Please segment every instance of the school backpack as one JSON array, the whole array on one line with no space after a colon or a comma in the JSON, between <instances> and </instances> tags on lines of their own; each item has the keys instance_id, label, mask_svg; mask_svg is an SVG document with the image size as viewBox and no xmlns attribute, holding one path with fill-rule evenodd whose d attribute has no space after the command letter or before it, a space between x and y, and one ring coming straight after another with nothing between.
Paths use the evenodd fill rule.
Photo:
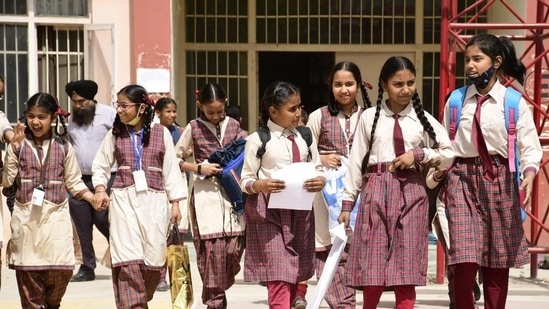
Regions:
<instances>
[{"instance_id":1,"label":"school backpack","mask_svg":"<svg viewBox=\"0 0 549 309\"><path fill-rule=\"evenodd\" d=\"M504 101L504 109L505 123L508 134L507 142L509 166L510 172L514 173L519 187L521 182L519 164L519 154L516 139L516 125L519 115L519 105L522 94L516 90L510 87L508 87L505 94ZM461 111L463 103L468 86L464 86L451 92L449 99L449 108L450 116L449 137L453 145L455 137L459 124L461 115ZM521 207L522 218L524 222L526 214Z\"/></svg>"},{"instance_id":2,"label":"school backpack","mask_svg":"<svg viewBox=\"0 0 549 309\"><path fill-rule=\"evenodd\" d=\"M219 163L223 170L217 176L224 190L232 203L233 211L238 215L244 214L244 207L247 194L243 193L240 187L240 177L244 160L245 139L241 138L234 141L222 148L212 153L208 159L208 163ZM270 132L267 127L260 127L257 131L262 144L257 150L256 157L261 159L265 152L265 148L267 143L271 137ZM312 142L312 133L310 129L306 127L296 127L297 130L306 142L310 149ZM309 148L309 157L312 155Z\"/></svg>"}]
</instances>

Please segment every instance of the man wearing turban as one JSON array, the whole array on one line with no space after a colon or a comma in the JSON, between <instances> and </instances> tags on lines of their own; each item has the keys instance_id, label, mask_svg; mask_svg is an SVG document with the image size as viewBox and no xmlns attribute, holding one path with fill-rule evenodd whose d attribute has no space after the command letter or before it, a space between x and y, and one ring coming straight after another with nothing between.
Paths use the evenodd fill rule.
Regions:
<instances>
[{"instance_id":1,"label":"man wearing turban","mask_svg":"<svg viewBox=\"0 0 549 309\"><path fill-rule=\"evenodd\" d=\"M112 128L116 114L115 109L111 106L99 103L94 99L98 91L98 85L92 80L80 80L67 83L65 90L71 101L72 113L68 122L68 130L69 140L73 146L82 174L82 179L89 189L94 192L91 169L94 157L108 131ZM69 200L70 211L80 242L82 254L82 263L77 273L71 278L71 282L90 281L95 279L96 258L93 246L93 225L108 239L109 235L108 216L107 210L95 211L91 204L83 200L78 200L70 195ZM112 176L108 188L109 190L114 178Z\"/></svg>"}]
</instances>

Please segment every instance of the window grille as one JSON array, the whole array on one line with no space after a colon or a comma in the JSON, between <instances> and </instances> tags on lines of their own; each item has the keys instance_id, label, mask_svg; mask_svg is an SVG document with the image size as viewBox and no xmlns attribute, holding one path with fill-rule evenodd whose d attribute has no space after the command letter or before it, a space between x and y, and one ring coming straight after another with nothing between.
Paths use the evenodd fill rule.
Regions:
<instances>
[{"instance_id":1,"label":"window grille","mask_svg":"<svg viewBox=\"0 0 549 309\"><path fill-rule=\"evenodd\" d=\"M29 85L28 51L27 40L27 25L0 24L0 74L5 78L5 89L4 100L0 101L1 107L10 122L15 123L21 115L28 97Z\"/></svg>"},{"instance_id":2,"label":"window grille","mask_svg":"<svg viewBox=\"0 0 549 309\"><path fill-rule=\"evenodd\" d=\"M200 89L207 83L218 83L224 88L227 94L229 105L237 104L243 112L249 109L248 98L247 53L235 51L186 51L186 62L187 66L186 71L186 93L187 95L186 102L196 102L196 96L195 91ZM189 119L194 119L197 114L197 109L196 104L187 104L187 114ZM244 119L243 127L248 127L248 119Z\"/></svg>"},{"instance_id":3,"label":"window grille","mask_svg":"<svg viewBox=\"0 0 549 309\"><path fill-rule=\"evenodd\" d=\"M68 97L64 91L65 86L68 82L84 78L84 53L83 28L77 28L50 26L37 26L38 59L39 91L47 92L57 97L61 106L68 110Z\"/></svg>"}]
</instances>

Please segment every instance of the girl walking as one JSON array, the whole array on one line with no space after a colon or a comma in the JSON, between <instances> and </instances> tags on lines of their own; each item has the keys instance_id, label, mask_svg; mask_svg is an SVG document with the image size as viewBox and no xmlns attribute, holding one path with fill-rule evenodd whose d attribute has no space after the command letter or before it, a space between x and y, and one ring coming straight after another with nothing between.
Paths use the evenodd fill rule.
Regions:
<instances>
[{"instance_id":1,"label":"girl walking","mask_svg":"<svg viewBox=\"0 0 549 309\"><path fill-rule=\"evenodd\" d=\"M171 135L174 145L177 143L182 134L183 130L176 122L177 116L177 103L172 98L162 97L156 102L154 107L155 115L158 119L161 125L167 128ZM180 235L181 239L184 239L188 224L187 207L187 200L182 200L179 204L181 215L181 221L179 225L180 229ZM168 291L169 286L166 280L166 274L167 268L166 266L161 270L161 274L156 291Z\"/></svg>"},{"instance_id":2,"label":"girl walking","mask_svg":"<svg viewBox=\"0 0 549 309\"><path fill-rule=\"evenodd\" d=\"M456 132L454 146L456 157L454 166L446 172L446 185L441 189L448 214L450 241L450 249L448 253L448 264L454 266L454 291L455 307L459 309L474 309L474 299L471 291L479 268L482 275L485 309L505 309L508 287L509 268L523 265L528 262L527 245L521 219L519 195L515 174L509 170L508 135L504 116L506 87L500 81L500 76L510 77L523 84L526 70L521 61L517 59L514 46L509 39L488 34L479 34L466 43L465 70L472 85L467 88L463 102L459 126ZM516 130L516 137L520 162L520 170L523 180L520 189L524 191L527 202L531 194L534 180L543 154L532 115L524 99L520 97ZM444 117L444 125L450 129L450 111L447 101Z\"/></svg>"},{"instance_id":3,"label":"girl walking","mask_svg":"<svg viewBox=\"0 0 549 309\"><path fill-rule=\"evenodd\" d=\"M243 132L238 121L225 115L225 110L227 99L224 89L219 84L206 84L197 94L197 104L199 111L199 117L188 124L185 128L176 146L181 171L189 171L194 173L192 195L189 214L194 243L197 254L197 262L200 275L203 283L202 302L210 308L227 308L227 302L225 291L234 284L236 276L240 270L240 262L244 248L245 242L244 238L245 226L244 218L233 211L231 201L224 191L217 177L212 177L221 172L220 164L210 164L207 160L212 153L242 136ZM196 163L184 162L185 153L192 149Z\"/></svg>"},{"instance_id":4,"label":"girl walking","mask_svg":"<svg viewBox=\"0 0 549 309\"><path fill-rule=\"evenodd\" d=\"M330 84L332 88L328 104L310 114L308 125L317 141L321 161L324 167L335 169L341 166L341 156L349 157L355 131L364 107L358 105L356 98L360 91L365 107L372 107L367 91L366 83L362 81L361 72L357 65L349 61L345 61L336 64L331 70L330 79ZM320 278L331 247L331 236L329 232L329 211L322 194L316 194L314 208L315 218L316 262L316 276ZM355 289L345 286L345 265L347 260L349 245L343 254L331 284L324 298L331 308L356 308Z\"/></svg>"},{"instance_id":5,"label":"girl walking","mask_svg":"<svg viewBox=\"0 0 549 309\"><path fill-rule=\"evenodd\" d=\"M112 260L112 277L117 308L147 308L147 302L152 299L165 263L166 255L166 235L169 223L179 222L181 217L178 202L187 198L187 185L179 170L172 138L168 130L163 125L153 125L153 102L144 88L138 85L128 85L117 92L117 100L114 104L117 114L112 130L108 132L94 160L92 169L95 192L93 206L97 210L109 207L110 235L110 249ZM105 190L111 173L111 167L116 163L118 167L109 197Z\"/></svg>"},{"instance_id":6,"label":"girl walking","mask_svg":"<svg viewBox=\"0 0 549 309\"><path fill-rule=\"evenodd\" d=\"M11 221L11 238L7 247L7 261L10 268L15 270L22 308L59 308L74 269L75 261L72 224L67 196L67 190L76 198L92 202L93 195L81 179L81 172L72 146L57 134L60 122L66 135L66 128L63 121L68 114L59 107L55 98L48 93L38 93L27 99L25 115L25 124L16 125L15 137L7 149L5 166L2 172L2 187L9 187L15 180L19 184L16 194L15 204ZM55 130L51 127L55 121Z\"/></svg>"},{"instance_id":7,"label":"girl walking","mask_svg":"<svg viewBox=\"0 0 549 309\"><path fill-rule=\"evenodd\" d=\"M324 174L315 142L309 147L296 129L300 119L301 105L299 90L288 82L275 82L267 87L262 99L261 120L270 135L262 156L258 157L258 150L263 144L257 132L248 137L245 148L245 159L241 176L241 189L249 195L245 207L247 223L245 270L245 281L263 281L267 284L269 308L290 309L297 291L297 284L310 278L314 272L314 219L312 210L267 209L270 194L281 192L285 186L284 181L271 178L272 173L294 162L309 161L314 163L317 176L304 182L303 189L309 192L319 192L325 184Z\"/></svg>"},{"instance_id":8,"label":"girl walking","mask_svg":"<svg viewBox=\"0 0 549 309\"><path fill-rule=\"evenodd\" d=\"M441 161L442 165L452 161L453 153L448 136L443 126L423 110L416 87L416 72L413 63L405 57L393 56L385 62L380 72L378 97L376 107L367 109L361 117L353 141L345 184L342 211L338 220L348 226L350 214L359 192L362 191L353 240L350 249L346 272L347 285L363 290L364 300L363 308L376 308L384 287L394 287L397 309L413 309L415 301L415 285L426 285L428 242L428 201L425 189L425 179L420 166L428 162ZM383 102L383 92L387 92L388 98Z\"/></svg>"}]
</instances>

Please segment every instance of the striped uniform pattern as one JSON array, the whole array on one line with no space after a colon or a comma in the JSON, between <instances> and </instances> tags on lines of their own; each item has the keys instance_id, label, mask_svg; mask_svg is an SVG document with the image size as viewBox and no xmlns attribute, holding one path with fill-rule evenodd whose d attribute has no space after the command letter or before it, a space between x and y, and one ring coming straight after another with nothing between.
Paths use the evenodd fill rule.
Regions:
<instances>
[{"instance_id":1,"label":"striped uniform pattern","mask_svg":"<svg viewBox=\"0 0 549 309\"><path fill-rule=\"evenodd\" d=\"M346 272L347 284L352 287L358 288L369 286L426 285L428 243L428 201L425 189L425 181L422 173L406 170L407 178L402 182L398 180L395 173L388 172L378 173L367 173L364 181L353 240L350 249Z\"/></svg>"},{"instance_id":2,"label":"striped uniform pattern","mask_svg":"<svg viewBox=\"0 0 549 309\"><path fill-rule=\"evenodd\" d=\"M30 271L16 270L16 277L21 303L22 309L49 308L59 308L69 282L72 276L72 270L53 270Z\"/></svg>"},{"instance_id":3,"label":"striped uniform pattern","mask_svg":"<svg viewBox=\"0 0 549 309\"><path fill-rule=\"evenodd\" d=\"M233 237L227 237L202 240L194 239L194 244L197 251L197 265L203 281L202 298L202 302L210 308L222 308L225 295L225 290L228 290L235 282L235 277L241 269L240 262L244 250L245 240L245 236L237 236Z\"/></svg>"},{"instance_id":4,"label":"striped uniform pattern","mask_svg":"<svg viewBox=\"0 0 549 309\"><path fill-rule=\"evenodd\" d=\"M327 105L321 108L322 117L321 128L318 141L318 148L319 152L336 150L338 154L345 156L349 155L348 151L352 146L352 142L354 135L354 129L349 138L349 146L347 149L347 143L346 138L340 124L338 117L330 114ZM353 114L359 108L360 115L364 110L362 107L355 107Z\"/></svg>"},{"instance_id":5,"label":"striped uniform pattern","mask_svg":"<svg viewBox=\"0 0 549 309\"><path fill-rule=\"evenodd\" d=\"M44 187L45 195L44 199L56 204L60 204L67 200L67 193L64 180L64 163L65 155L68 151L69 144L55 136L51 144L51 148L44 175ZM20 188L16 193L16 199L22 204L31 202L34 188L39 182L41 168L42 166L33 152L30 146L24 144L29 141L24 141L21 147L13 151L20 154L19 167L19 176L22 181L18 183ZM42 155L46 156L46 152Z\"/></svg>"},{"instance_id":6,"label":"striped uniform pattern","mask_svg":"<svg viewBox=\"0 0 549 309\"><path fill-rule=\"evenodd\" d=\"M216 135L204 124L200 121L196 120L191 121L191 131L194 148L193 150L196 162L200 163L206 160L215 151L229 144L238 138L238 134L242 131L239 122L231 118L227 117L225 118L228 122L221 143L218 140Z\"/></svg>"},{"instance_id":7,"label":"striped uniform pattern","mask_svg":"<svg viewBox=\"0 0 549 309\"><path fill-rule=\"evenodd\" d=\"M115 300L117 308L148 308L146 303L152 299L161 275L161 268L155 267L149 267L141 263L131 263L121 266L112 268L112 277L114 290Z\"/></svg>"},{"instance_id":8,"label":"striped uniform pattern","mask_svg":"<svg viewBox=\"0 0 549 309\"><path fill-rule=\"evenodd\" d=\"M356 297L355 289L346 286L345 275L345 267L348 259L349 245L347 245L343 253L331 283L324 297L326 302L330 308L345 309L352 309L356 308ZM316 252L316 271L317 279L320 279L329 253L329 251Z\"/></svg>"},{"instance_id":9,"label":"striped uniform pattern","mask_svg":"<svg viewBox=\"0 0 549 309\"><path fill-rule=\"evenodd\" d=\"M164 185L162 169L165 151L164 136L164 127L161 125L152 125L150 133L150 137L148 146L144 147L141 162L141 168L145 173L145 177L149 188L160 191L164 191ZM115 142L115 152L118 169L113 183L112 188L125 188L134 185L134 178L132 172L136 170L136 159L133 150L133 146L131 137L127 130L121 130L120 135Z\"/></svg>"},{"instance_id":10,"label":"striped uniform pattern","mask_svg":"<svg viewBox=\"0 0 549 309\"><path fill-rule=\"evenodd\" d=\"M245 208L245 214L247 222L246 241L246 250L244 266L244 281L282 281L294 284L311 278L314 273L315 243L314 238L314 215L312 211L280 209L267 209L269 194L260 193L247 197Z\"/></svg>"},{"instance_id":11,"label":"striped uniform pattern","mask_svg":"<svg viewBox=\"0 0 549 309\"><path fill-rule=\"evenodd\" d=\"M519 202L518 188L514 174L510 173L506 162L494 161L494 170L495 178L493 182L487 180L482 177L482 165L459 163L459 159L455 159L457 163L447 174L447 185L441 189L448 214L450 241L450 248L448 254L448 261L450 265L461 263L475 263L483 267L498 268L507 268L520 266L528 263L527 245L522 224Z\"/></svg>"}]
</instances>

